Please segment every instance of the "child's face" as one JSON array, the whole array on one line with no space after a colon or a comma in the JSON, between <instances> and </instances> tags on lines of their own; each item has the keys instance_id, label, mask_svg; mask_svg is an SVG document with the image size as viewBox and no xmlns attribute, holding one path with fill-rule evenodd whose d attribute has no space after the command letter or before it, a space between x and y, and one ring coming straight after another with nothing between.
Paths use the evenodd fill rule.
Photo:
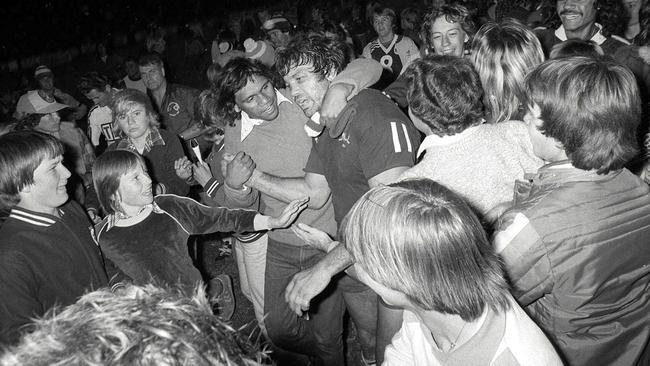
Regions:
<instances>
[{"instance_id":1,"label":"child's face","mask_svg":"<svg viewBox=\"0 0 650 366\"><path fill-rule=\"evenodd\" d=\"M136 140L146 136L150 128L150 117L143 105L137 103L133 103L123 110L118 113L116 120L118 126L129 139Z\"/></svg>"},{"instance_id":2,"label":"child's face","mask_svg":"<svg viewBox=\"0 0 650 366\"><path fill-rule=\"evenodd\" d=\"M121 176L120 183L118 189L118 201L122 207L123 211L128 212L129 207L141 208L142 207L153 202L152 181L148 174L142 165L138 163L138 165Z\"/></svg>"}]
</instances>

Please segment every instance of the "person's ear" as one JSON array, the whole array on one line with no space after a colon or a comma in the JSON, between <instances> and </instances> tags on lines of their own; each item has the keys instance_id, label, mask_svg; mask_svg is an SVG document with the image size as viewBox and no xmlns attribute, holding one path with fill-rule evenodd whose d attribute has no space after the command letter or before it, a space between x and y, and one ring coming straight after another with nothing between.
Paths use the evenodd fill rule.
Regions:
<instances>
[{"instance_id":1,"label":"person's ear","mask_svg":"<svg viewBox=\"0 0 650 366\"><path fill-rule=\"evenodd\" d=\"M334 79L338 74L333 67L332 67L325 76L328 81L333 81Z\"/></svg>"},{"instance_id":2,"label":"person's ear","mask_svg":"<svg viewBox=\"0 0 650 366\"><path fill-rule=\"evenodd\" d=\"M544 122L541 118L541 109L538 104L534 103L528 107L528 111L524 116L524 122L531 124L533 124L536 128L540 129L543 125Z\"/></svg>"},{"instance_id":3,"label":"person's ear","mask_svg":"<svg viewBox=\"0 0 650 366\"><path fill-rule=\"evenodd\" d=\"M242 110L241 109L236 103L234 106L234 109L236 113L241 113Z\"/></svg>"},{"instance_id":4,"label":"person's ear","mask_svg":"<svg viewBox=\"0 0 650 366\"><path fill-rule=\"evenodd\" d=\"M31 184L26 185L20 190L19 194L27 194L31 193L31 190L34 184L35 183L31 183Z\"/></svg>"}]
</instances>

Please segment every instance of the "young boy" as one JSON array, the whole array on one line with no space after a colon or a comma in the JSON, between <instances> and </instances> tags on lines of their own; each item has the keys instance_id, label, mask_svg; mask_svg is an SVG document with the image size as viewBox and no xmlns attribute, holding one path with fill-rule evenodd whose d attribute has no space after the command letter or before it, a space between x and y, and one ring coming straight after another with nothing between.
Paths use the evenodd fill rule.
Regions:
<instances>
[{"instance_id":1,"label":"young boy","mask_svg":"<svg viewBox=\"0 0 650 366\"><path fill-rule=\"evenodd\" d=\"M31 318L41 316L55 304L64 306L73 303L87 291L108 285L108 278L100 250L93 238L92 227L83 209L76 203L67 199L66 183L71 174L62 164L63 147L55 137L37 132L19 131L0 136L0 216L3 221L0 230L0 345L12 344L18 340L23 326L31 322Z\"/></svg>"},{"instance_id":2,"label":"young boy","mask_svg":"<svg viewBox=\"0 0 650 366\"><path fill-rule=\"evenodd\" d=\"M513 295L555 344L568 365L648 365L650 330L647 319L650 309L650 249L647 244L650 233L650 187L623 166L637 155L637 127L641 117L641 105L635 78L627 68L611 60L582 57L570 57L545 62L527 76L526 85L530 111L525 116L535 154L547 162L528 182L520 182L515 188L514 205L502 217L495 239L496 251L502 255L513 289Z\"/></svg>"}]
</instances>

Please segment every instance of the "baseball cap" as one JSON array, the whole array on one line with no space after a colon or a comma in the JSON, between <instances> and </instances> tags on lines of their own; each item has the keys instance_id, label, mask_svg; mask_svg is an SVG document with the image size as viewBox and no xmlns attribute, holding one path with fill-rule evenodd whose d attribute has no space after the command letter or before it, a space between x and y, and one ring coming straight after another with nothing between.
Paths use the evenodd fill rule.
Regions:
<instances>
[{"instance_id":1,"label":"baseball cap","mask_svg":"<svg viewBox=\"0 0 650 366\"><path fill-rule=\"evenodd\" d=\"M32 90L22 96L21 96L17 104L16 109L19 112L25 114L47 114L55 112L69 107L68 105L56 102L50 103L45 100L40 96L36 90Z\"/></svg>"},{"instance_id":2,"label":"baseball cap","mask_svg":"<svg viewBox=\"0 0 650 366\"><path fill-rule=\"evenodd\" d=\"M34 76L37 80L38 79L46 75L53 75L53 73L51 69L48 66L44 65L40 65L35 69Z\"/></svg>"}]
</instances>

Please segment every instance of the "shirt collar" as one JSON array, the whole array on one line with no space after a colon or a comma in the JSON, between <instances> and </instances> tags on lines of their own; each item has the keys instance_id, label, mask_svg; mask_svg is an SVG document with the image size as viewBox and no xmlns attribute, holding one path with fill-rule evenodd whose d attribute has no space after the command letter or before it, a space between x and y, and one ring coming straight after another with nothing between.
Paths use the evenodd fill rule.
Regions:
<instances>
[{"instance_id":1,"label":"shirt collar","mask_svg":"<svg viewBox=\"0 0 650 366\"><path fill-rule=\"evenodd\" d=\"M261 119L255 119L250 117L247 113L242 110L240 113L241 117L241 141L243 141L252 131L254 127L268 121ZM290 103L292 102L276 89L275 89L277 101L278 106L279 105L284 102L288 102Z\"/></svg>"},{"instance_id":2,"label":"shirt collar","mask_svg":"<svg viewBox=\"0 0 650 366\"><path fill-rule=\"evenodd\" d=\"M143 155L147 153L155 146L164 146L165 143L159 131L156 127L151 127L148 135L147 136L144 148L142 154ZM137 147L133 144L129 138L123 138L118 142L117 149L130 150L139 154Z\"/></svg>"},{"instance_id":3,"label":"shirt collar","mask_svg":"<svg viewBox=\"0 0 650 366\"><path fill-rule=\"evenodd\" d=\"M569 182L586 181L597 181L611 178L621 173L622 169L610 172L606 174L598 174L596 170L585 170L574 167L569 160L564 160L547 164L539 168L538 172L533 174L526 174L525 178L530 180L534 185L553 184Z\"/></svg>"},{"instance_id":4,"label":"shirt collar","mask_svg":"<svg viewBox=\"0 0 650 366\"><path fill-rule=\"evenodd\" d=\"M459 133L452 135L441 136L433 134L426 136L420 145L417 154L418 158L428 149L433 147L449 145L453 144L461 140L466 138L471 135L477 130L480 125L470 127Z\"/></svg>"},{"instance_id":5,"label":"shirt collar","mask_svg":"<svg viewBox=\"0 0 650 366\"><path fill-rule=\"evenodd\" d=\"M106 231L108 231L115 227L118 220L120 220L124 226L128 227L144 221L144 219L140 217L129 218L125 219L119 219L117 214L113 213L108 215L107 218ZM159 207L155 201L150 204L145 205L143 210L149 210L149 207L151 207L151 212L148 214L155 213L159 214L165 212Z\"/></svg>"},{"instance_id":6,"label":"shirt collar","mask_svg":"<svg viewBox=\"0 0 650 366\"><path fill-rule=\"evenodd\" d=\"M37 226L44 227L48 227L56 223L57 219L56 217L48 214L45 214L29 210L19 207L15 207L10 211L9 217L32 225ZM60 217L63 217L64 213L63 209L58 209Z\"/></svg>"},{"instance_id":7,"label":"shirt collar","mask_svg":"<svg viewBox=\"0 0 650 366\"><path fill-rule=\"evenodd\" d=\"M594 23L598 30L591 38L590 40L598 45L602 45L607 39L602 33L602 26L598 23ZM560 27L555 30L555 36L562 41L566 41L567 39L565 28L564 28L562 24Z\"/></svg>"}]
</instances>

